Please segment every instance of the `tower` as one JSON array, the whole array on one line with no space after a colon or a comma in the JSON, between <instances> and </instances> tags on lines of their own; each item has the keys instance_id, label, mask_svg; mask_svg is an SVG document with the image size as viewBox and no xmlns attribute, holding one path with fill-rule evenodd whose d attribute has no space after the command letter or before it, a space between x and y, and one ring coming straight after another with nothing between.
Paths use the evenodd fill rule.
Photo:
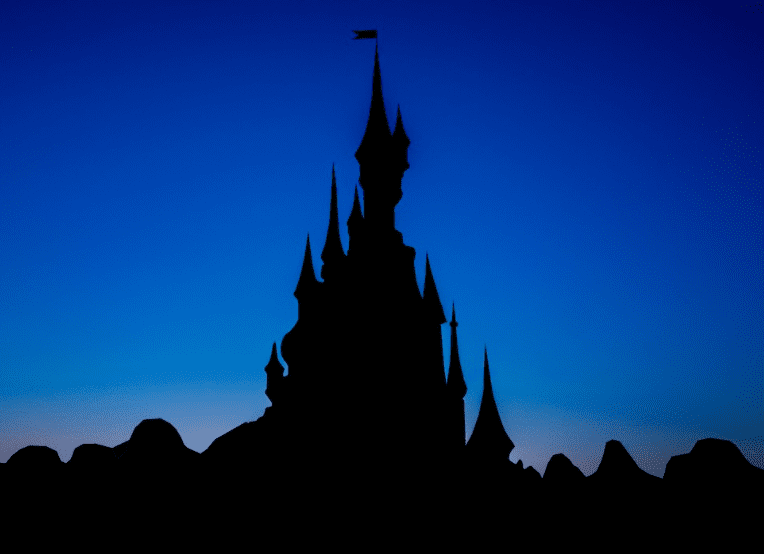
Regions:
<instances>
[{"instance_id":1,"label":"tower","mask_svg":"<svg viewBox=\"0 0 764 554\"><path fill-rule=\"evenodd\" d=\"M359 182L364 191L365 205L365 217L370 231L377 237L383 238L394 230L394 209L402 196L401 182L404 171L408 168L407 153L409 140L404 131L399 109L394 133L391 134L386 114L382 92L378 50L375 50L375 61L372 88L372 98L365 133L355 155L360 167Z\"/></svg>"}]
</instances>

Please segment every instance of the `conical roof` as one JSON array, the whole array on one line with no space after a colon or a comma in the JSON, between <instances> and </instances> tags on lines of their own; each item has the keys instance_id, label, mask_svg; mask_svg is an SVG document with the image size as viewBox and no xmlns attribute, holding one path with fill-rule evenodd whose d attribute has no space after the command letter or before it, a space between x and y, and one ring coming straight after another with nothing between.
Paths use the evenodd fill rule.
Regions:
<instances>
[{"instance_id":1,"label":"conical roof","mask_svg":"<svg viewBox=\"0 0 764 554\"><path fill-rule=\"evenodd\" d=\"M350 215L347 222L348 226L351 226L363 220L363 215L361 209L357 185L355 188L353 205L351 211Z\"/></svg>"},{"instance_id":2,"label":"conical roof","mask_svg":"<svg viewBox=\"0 0 764 554\"><path fill-rule=\"evenodd\" d=\"M490 376L486 348L484 360L484 375L483 392L478 417L472 434L467 444L467 448L474 452L507 459L514 445L508 436L503 426L494 398Z\"/></svg>"},{"instance_id":3,"label":"conical roof","mask_svg":"<svg viewBox=\"0 0 764 554\"><path fill-rule=\"evenodd\" d=\"M423 298L425 305L425 313L439 324L447 322L432 274L428 256L426 253L426 270L424 286Z\"/></svg>"},{"instance_id":4,"label":"conical roof","mask_svg":"<svg viewBox=\"0 0 764 554\"><path fill-rule=\"evenodd\" d=\"M397 143L403 146L404 148L410 146L410 141L407 135L403 126L400 108L399 105L397 109L397 114L395 128L393 133L393 137Z\"/></svg>"},{"instance_id":5,"label":"conical roof","mask_svg":"<svg viewBox=\"0 0 764 554\"><path fill-rule=\"evenodd\" d=\"M398 106L395 128L392 136L395 147L398 150L397 154L400 158L401 166L404 171L410 167L409 162L408 164L407 150L410 144L410 141L404 129L400 110L400 106Z\"/></svg>"},{"instance_id":6,"label":"conical roof","mask_svg":"<svg viewBox=\"0 0 764 554\"><path fill-rule=\"evenodd\" d=\"M314 271L309 239L309 234L308 234L302 268L294 294L298 299L318 283Z\"/></svg>"},{"instance_id":7,"label":"conical roof","mask_svg":"<svg viewBox=\"0 0 764 554\"><path fill-rule=\"evenodd\" d=\"M325 244L321 256L322 261L326 264L332 263L332 261L343 258L345 254L342 246L339 229L337 201L337 189L336 184L335 169L333 164L332 169L331 200L330 201L330 215ZM322 268L322 277L324 276Z\"/></svg>"}]
</instances>

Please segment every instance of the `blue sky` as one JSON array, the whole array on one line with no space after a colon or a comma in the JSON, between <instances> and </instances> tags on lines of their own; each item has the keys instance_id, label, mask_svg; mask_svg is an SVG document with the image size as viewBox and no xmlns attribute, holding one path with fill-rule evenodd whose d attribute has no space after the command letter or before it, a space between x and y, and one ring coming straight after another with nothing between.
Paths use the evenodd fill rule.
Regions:
<instances>
[{"instance_id":1,"label":"blue sky","mask_svg":"<svg viewBox=\"0 0 764 554\"><path fill-rule=\"evenodd\" d=\"M187 446L200 452L227 430L259 416L267 405L264 368L271 348L297 321L295 290L307 232L318 264L328 221L332 163L336 168L341 222L348 217L359 170L355 158L370 106L374 41L352 41L352 29L378 28L383 91L390 120L399 103L411 145L396 221L406 243L416 248L416 271L422 287L427 252L443 304L456 303L460 348L467 386L467 432L474 426L481 392L483 346L487 345L496 398L508 434L516 446L510 457L543 471L551 455L562 451L588 475L596 469L608 439L620 440L643 469L660 477L670 456L687 452L700 437L733 439L751 461L764 468L764 280L762 187L764 10L761 3L695 2L423 2L350 2L10 2L0 19L0 367L0 462L27 444L49 445L66 461L79 443L119 444L143 418L162 417L176 426ZM444 325L444 346L448 360L449 328Z\"/></svg>"}]
</instances>

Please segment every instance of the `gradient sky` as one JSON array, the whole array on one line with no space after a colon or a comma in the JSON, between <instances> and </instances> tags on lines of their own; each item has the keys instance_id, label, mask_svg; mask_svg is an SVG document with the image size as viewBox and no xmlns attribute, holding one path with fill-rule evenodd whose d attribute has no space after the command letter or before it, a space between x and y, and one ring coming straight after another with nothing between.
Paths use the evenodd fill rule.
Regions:
<instances>
[{"instance_id":1,"label":"gradient sky","mask_svg":"<svg viewBox=\"0 0 764 554\"><path fill-rule=\"evenodd\" d=\"M370 105L374 41L352 41L352 29L378 29L383 93L391 121L399 103L411 145L396 222L405 242L417 249L416 270L421 288L427 251L444 308L456 303L460 349L467 385L467 433L473 429L481 394L483 347L487 345L497 404L515 448L510 457L543 472L551 455L561 451L588 475L596 470L607 440L619 439L643 469L661 477L670 456L688 452L700 437L732 439L752 462L764 468L764 255L762 146L764 142L764 9L761 2L425 2L24 2L3 2L0 26L0 463L26 444L50 445L65 462L80 443L123 443L142 419L160 417L174 424L188 447L201 452L219 435L261 415L266 406L264 365L298 315L294 293L308 232L318 270L328 219L332 162L336 166L343 245L359 167L353 155L362 137ZM449 326L442 326L448 363Z\"/></svg>"}]
</instances>

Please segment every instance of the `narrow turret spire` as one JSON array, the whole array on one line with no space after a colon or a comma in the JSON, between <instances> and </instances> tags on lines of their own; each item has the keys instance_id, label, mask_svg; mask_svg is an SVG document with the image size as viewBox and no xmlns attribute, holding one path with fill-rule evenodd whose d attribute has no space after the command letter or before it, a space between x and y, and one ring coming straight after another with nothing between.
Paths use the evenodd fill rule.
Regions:
<instances>
[{"instance_id":1,"label":"narrow turret spire","mask_svg":"<svg viewBox=\"0 0 764 554\"><path fill-rule=\"evenodd\" d=\"M410 141L404 129L401 116L400 105L398 107L395 128L392 137L398 151L398 155L400 158L403 172L410 167L407 157L407 150L410 144Z\"/></svg>"},{"instance_id":2,"label":"narrow turret spire","mask_svg":"<svg viewBox=\"0 0 764 554\"><path fill-rule=\"evenodd\" d=\"M459 356L456 328L458 324L455 319L455 307L452 303L452 319L450 323L451 329L451 348L449 369L447 383L447 387L451 395L460 399L465 397L467 389L463 374Z\"/></svg>"},{"instance_id":3,"label":"narrow turret spire","mask_svg":"<svg viewBox=\"0 0 764 554\"><path fill-rule=\"evenodd\" d=\"M357 256L363 241L363 237L364 217L362 213L360 203L357 185L355 189L353 205L350 216L347 221L349 239L348 252L348 256Z\"/></svg>"},{"instance_id":4,"label":"narrow turret spire","mask_svg":"<svg viewBox=\"0 0 764 554\"><path fill-rule=\"evenodd\" d=\"M337 190L334 163L332 169L331 199L330 202L330 215L325 244L321 256L324 265L321 271L322 278L326 279L325 270L327 264L331 264L340 259L344 258L345 254L342 245L339 230L337 199Z\"/></svg>"},{"instance_id":5,"label":"narrow turret spire","mask_svg":"<svg viewBox=\"0 0 764 554\"><path fill-rule=\"evenodd\" d=\"M315 276L309 239L309 234L308 234L303 262L299 279L295 290L294 295L298 300L313 288L318 282Z\"/></svg>"},{"instance_id":6,"label":"narrow turret spire","mask_svg":"<svg viewBox=\"0 0 764 554\"><path fill-rule=\"evenodd\" d=\"M486 347L484 361L483 392L478 417L472 434L467 444L467 448L474 454L484 458L491 458L499 461L507 459L514 445L504 429L495 401L492 389Z\"/></svg>"},{"instance_id":7,"label":"narrow turret spire","mask_svg":"<svg viewBox=\"0 0 764 554\"><path fill-rule=\"evenodd\" d=\"M447 322L431 271L428 254L426 254L426 272L424 286L423 298L425 306L425 312L428 317L435 320L439 324Z\"/></svg>"},{"instance_id":8,"label":"narrow turret spire","mask_svg":"<svg viewBox=\"0 0 764 554\"><path fill-rule=\"evenodd\" d=\"M351 211L351 213L348 219L347 224L349 228L353 226L358 222L362 221L363 219L358 192L358 187L356 186L355 188L353 205Z\"/></svg>"},{"instance_id":9,"label":"narrow turret spire","mask_svg":"<svg viewBox=\"0 0 764 554\"><path fill-rule=\"evenodd\" d=\"M361 163L367 152L379 151L380 147L384 149L391 136L389 125L386 114L382 92L380 66L379 67L378 47L375 51L375 60L373 76L372 98L369 115L364 135L360 145L355 155L356 159Z\"/></svg>"},{"instance_id":10,"label":"narrow turret spire","mask_svg":"<svg viewBox=\"0 0 764 554\"><path fill-rule=\"evenodd\" d=\"M398 105L397 111L397 115L395 127L393 134L397 142L405 147L410 146L410 141L404 129L401 116L400 105Z\"/></svg>"}]
</instances>

